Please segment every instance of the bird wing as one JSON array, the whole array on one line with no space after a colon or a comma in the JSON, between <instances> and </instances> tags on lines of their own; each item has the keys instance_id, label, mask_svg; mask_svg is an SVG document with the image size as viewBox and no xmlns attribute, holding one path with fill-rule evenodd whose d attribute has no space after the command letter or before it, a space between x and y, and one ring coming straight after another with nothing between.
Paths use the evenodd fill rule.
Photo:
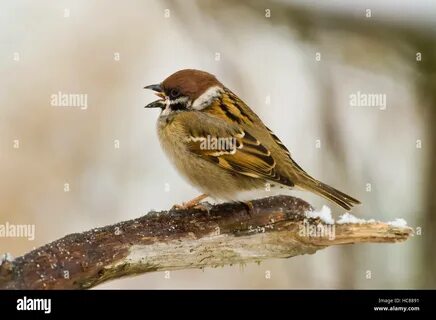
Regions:
<instances>
[{"instance_id":1,"label":"bird wing","mask_svg":"<svg viewBox=\"0 0 436 320\"><path fill-rule=\"evenodd\" d=\"M276 162L270 150L255 137L253 133L237 124L233 124L219 117L210 114L206 115L201 112L188 112L192 114L190 116L186 111L179 116L181 121L189 121L189 125L184 126L187 131L186 142L188 150L204 159L213 162L222 168L242 175L269 181L274 181L284 185L293 186L292 182L284 176L279 174L276 169Z\"/></svg>"}]
</instances>

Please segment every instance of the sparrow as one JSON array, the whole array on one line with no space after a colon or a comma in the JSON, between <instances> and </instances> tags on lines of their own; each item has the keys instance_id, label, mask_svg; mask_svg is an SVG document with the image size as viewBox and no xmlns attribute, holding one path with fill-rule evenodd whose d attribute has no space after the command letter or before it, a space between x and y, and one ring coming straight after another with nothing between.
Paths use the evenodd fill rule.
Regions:
<instances>
[{"instance_id":1,"label":"sparrow","mask_svg":"<svg viewBox=\"0 0 436 320\"><path fill-rule=\"evenodd\" d=\"M157 122L157 134L162 148L176 168L192 185L204 193L179 207L187 208L195 206L208 196L217 199L229 201L247 201L246 197L257 191L288 189L300 189L312 192L327 199L348 210L360 202L354 198L312 177L294 161L289 151L276 135L266 126L255 112L235 94L222 84L214 75L200 70L186 69L175 72L159 84L149 85L144 88L155 92L159 99L149 104L144 108L160 108L161 112Z\"/></svg>"}]
</instances>

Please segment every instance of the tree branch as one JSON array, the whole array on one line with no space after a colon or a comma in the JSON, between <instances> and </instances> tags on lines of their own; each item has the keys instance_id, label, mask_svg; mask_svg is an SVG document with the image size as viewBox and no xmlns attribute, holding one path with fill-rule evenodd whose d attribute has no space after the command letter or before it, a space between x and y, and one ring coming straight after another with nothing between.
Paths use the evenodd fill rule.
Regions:
<instances>
[{"instance_id":1,"label":"tree branch","mask_svg":"<svg viewBox=\"0 0 436 320\"><path fill-rule=\"evenodd\" d=\"M140 218L96 229L82 233L72 234L34 250L12 261L4 261L0 266L0 289L77 289L90 288L109 280L153 271L211 267L232 264L244 263L274 258L287 258L298 255L313 254L318 250L333 245L369 242L380 243L388 243L406 240L413 233L410 227L396 227L381 222L357 224L341 224L327 225L319 219L307 218L306 212L313 210L310 205L301 199L285 196L277 196L252 201L253 208L250 213L243 204L222 204L211 206L209 211L197 209L151 212Z\"/></svg>"}]
</instances>

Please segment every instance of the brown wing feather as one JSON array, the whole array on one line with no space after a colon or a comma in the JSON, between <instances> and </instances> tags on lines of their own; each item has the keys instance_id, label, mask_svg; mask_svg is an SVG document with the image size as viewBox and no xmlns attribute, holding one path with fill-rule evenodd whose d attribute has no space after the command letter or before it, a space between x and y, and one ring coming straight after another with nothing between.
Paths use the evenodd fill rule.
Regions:
<instances>
[{"instance_id":1,"label":"brown wing feather","mask_svg":"<svg viewBox=\"0 0 436 320\"><path fill-rule=\"evenodd\" d=\"M226 106L230 105L230 110L234 110L235 116L239 114L242 115L241 119L238 123L242 124L244 127L249 126L253 124L253 118L256 118L257 122L265 127L269 134L269 137L276 146L283 151L292 165L292 174L297 175L301 174L310 179L315 180L293 160L289 151L287 148L273 132L267 127L263 123L259 117L240 99L232 92L230 90L226 89L221 102L218 106L216 104L215 109L221 109L223 104ZM286 185L294 185L294 183L283 183ZM291 179L284 179L289 181Z\"/></svg>"},{"instance_id":2,"label":"brown wing feather","mask_svg":"<svg viewBox=\"0 0 436 320\"><path fill-rule=\"evenodd\" d=\"M276 170L276 162L272 156L271 152L257 139L246 130L232 124L217 117L213 117L213 121L202 119L203 121L196 121L197 126L190 126L189 136L186 142L189 150L202 158L215 163L224 169L254 178L273 181L291 186L294 184L284 177L278 174ZM217 142L224 141L224 145ZM230 140L233 143L226 143ZM206 125L204 121L209 121Z\"/></svg>"}]
</instances>

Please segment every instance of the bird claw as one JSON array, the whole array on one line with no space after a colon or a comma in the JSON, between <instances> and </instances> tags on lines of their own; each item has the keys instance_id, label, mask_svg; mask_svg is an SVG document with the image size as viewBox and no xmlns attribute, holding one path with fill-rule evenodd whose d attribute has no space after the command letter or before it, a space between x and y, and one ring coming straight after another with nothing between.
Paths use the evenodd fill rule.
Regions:
<instances>
[{"instance_id":1,"label":"bird claw","mask_svg":"<svg viewBox=\"0 0 436 320\"><path fill-rule=\"evenodd\" d=\"M185 210L190 209L184 204L186 203L181 203L183 204L176 204L172 206L171 210Z\"/></svg>"},{"instance_id":2,"label":"bird claw","mask_svg":"<svg viewBox=\"0 0 436 320\"><path fill-rule=\"evenodd\" d=\"M254 214L255 213L254 206L251 201L247 201L243 202L243 204L245 207L249 216L252 217Z\"/></svg>"},{"instance_id":3,"label":"bird claw","mask_svg":"<svg viewBox=\"0 0 436 320\"><path fill-rule=\"evenodd\" d=\"M201 195L189 201L185 202L181 204L176 204L170 209L175 210L186 210L190 209L195 208L198 206L202 206L199 202L208 197L204 194Z\"/></svg>"},{"instance_id":4,"label":"bird claw","mask_svg":"<svg viewBox=\"0 0 436 320\"><path fill-rule=\"evenodd\" d=\"M203 203L200 203L193 207L195 209L196 209L207 212L209 215L210 211L210 210L212 206L210 203L206 202L201 202Z\"/></svg>"},{"instance_id":5,"label":"bird claw","mask_svg":"<svg viewBox=\"0 0 436 320\"><path fill-rule=\"evenodd\" d=\"M174 206L170 209L173 210L184 210L195 209L203 211L207 211L209 214L210 209L210 205L208 202L192 204L188 202L186 203L178 204L172 205Z\"/></svg>"}]
</instances>

